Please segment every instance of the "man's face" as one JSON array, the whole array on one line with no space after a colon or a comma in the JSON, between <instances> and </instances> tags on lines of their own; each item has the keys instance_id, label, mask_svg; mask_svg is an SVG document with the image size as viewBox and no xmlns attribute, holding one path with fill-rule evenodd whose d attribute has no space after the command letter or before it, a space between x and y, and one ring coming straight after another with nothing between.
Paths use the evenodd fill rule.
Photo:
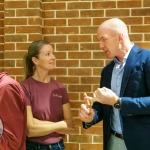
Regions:
<instances>
[{"instance_id":1,"label":"man's face","mask_svg":"<svg viewBox=\"0 0 150 150\"><path fill-rule=\"evenodd\" d=\"M106 57L112 59L118 55L119 49L119 35L113 31L107 28L102 27L104 28L102 28L100 26L97 33L97 37L100 45L99 44L100 48L101 49L102 49L106 55Z\"/></svg>"}]
</instances>

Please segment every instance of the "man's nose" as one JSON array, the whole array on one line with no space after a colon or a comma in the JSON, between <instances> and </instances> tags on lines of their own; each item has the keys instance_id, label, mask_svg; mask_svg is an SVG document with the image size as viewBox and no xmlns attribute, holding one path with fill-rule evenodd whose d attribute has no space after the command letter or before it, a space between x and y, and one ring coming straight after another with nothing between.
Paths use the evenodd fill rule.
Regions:
<instances>
[{"instance_id":1,"label":"man's nose","mask_svg":"<svg viewBox=\"0 0 150 150\"><path fill-rule=\"evenodd\" d=\"M101 41L99 45L101 50L102 49L104 48L104 43L102 42Z\"/></svg>"}]
</instances>

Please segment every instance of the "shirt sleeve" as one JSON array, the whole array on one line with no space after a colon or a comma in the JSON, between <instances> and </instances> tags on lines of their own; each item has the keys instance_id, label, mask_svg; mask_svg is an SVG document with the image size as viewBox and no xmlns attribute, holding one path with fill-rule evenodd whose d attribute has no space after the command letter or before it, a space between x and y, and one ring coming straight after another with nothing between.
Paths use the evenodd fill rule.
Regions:
<instances>
[{"instance_id":1,"label":"shirt sleeve","mask_svg":"<svg viewBox=\"0 0 150 150\"><path fill-rule=\"evenodd\" d=\"M16 85L4 85L4 86L0 88L0 114L1 124L0 128L1 132L0 141L0 150L17 150L21 143L22 143L24 132L26 131L24 128L24 123L25 117L24 119L25 109L25 105L23 105L23 96Z\"/></svg>"}]
</instances>

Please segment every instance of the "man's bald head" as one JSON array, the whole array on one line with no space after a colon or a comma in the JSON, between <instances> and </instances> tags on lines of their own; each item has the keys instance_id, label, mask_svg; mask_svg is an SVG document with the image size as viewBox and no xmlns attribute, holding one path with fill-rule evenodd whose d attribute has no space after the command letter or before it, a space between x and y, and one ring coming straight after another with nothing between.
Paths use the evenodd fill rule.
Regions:
<instances>
[{"instance_id":1,"label":"man's bald head","mask_svg":"<svg viewBox=\"0 0 150 150\"><path fill-rule=\"evenodd\" d=\"M115 31L119 33L121 33L125 35L128 35L128 30L126 24L121 20L117 18L111 18L113 19L109 19L103 22L99 27L99 29L104 29L102 28L111 29L109 30Z\"/></svg>"}]
</instances>

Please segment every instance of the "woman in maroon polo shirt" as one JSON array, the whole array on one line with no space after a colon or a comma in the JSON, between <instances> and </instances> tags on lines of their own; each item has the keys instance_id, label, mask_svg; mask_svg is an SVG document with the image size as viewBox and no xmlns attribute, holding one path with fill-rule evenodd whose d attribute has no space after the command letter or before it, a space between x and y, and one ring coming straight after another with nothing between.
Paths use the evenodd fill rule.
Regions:
<instances>
[{"instance_id":1,"label":"woman in maroon polo shirt","mask_svg":"<svg viewBox=\"0 0 150 150\"><path fill-rule=\"evenodd\" d=\"M35 41L29 46L28 51L24 58L24 62L26 78L21 84L25 93L25 98L27 105L27 126L28 130L26 144L27 150L34 150L35 148L39 150L64 150L64 141L63 143L64 134L73 129L74 129L74 123L71 114L69 101L66 89L63 84L49 77L49 72L55 68L55 58L52 46L50 45L48 41L44 40Z\"/></svg>"}]
</instances>

